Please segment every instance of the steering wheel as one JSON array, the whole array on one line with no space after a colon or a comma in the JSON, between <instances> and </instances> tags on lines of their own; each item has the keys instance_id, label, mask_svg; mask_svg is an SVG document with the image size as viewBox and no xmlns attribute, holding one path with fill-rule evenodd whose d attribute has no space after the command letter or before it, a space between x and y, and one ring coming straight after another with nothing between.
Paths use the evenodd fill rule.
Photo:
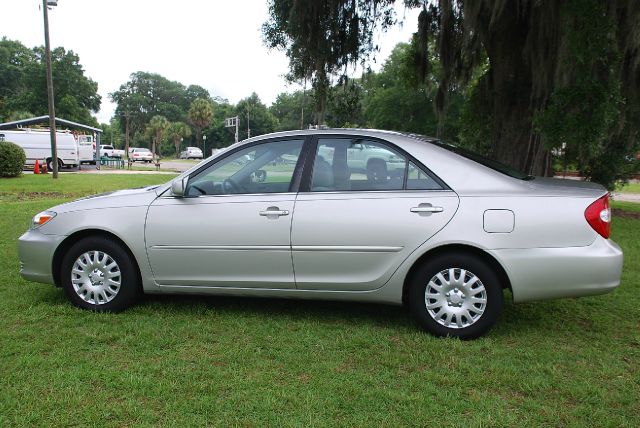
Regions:
<instances>
[{"instance_id":1,"label":"steering wheel","mask_svg":"<svg viewBox=\"0 0 640 428\"><path fill-rule=\"evenodd\" d=\"M240 190L239 186L233 181L229 178L228 178L223 181L223 189L225 194L234 194L241 193Z\"/></svg>"}]
</instances>

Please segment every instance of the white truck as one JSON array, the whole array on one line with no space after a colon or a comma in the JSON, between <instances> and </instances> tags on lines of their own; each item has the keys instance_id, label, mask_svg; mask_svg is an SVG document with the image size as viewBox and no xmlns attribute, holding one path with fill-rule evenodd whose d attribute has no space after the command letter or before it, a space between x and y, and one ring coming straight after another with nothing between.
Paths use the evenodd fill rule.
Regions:
<instances>
[{"instance_id":1,"label":"white truck","mask_svg":"<svg viewBox=\"0 0 640 428\"><path fill-rule=\"evenodd\" d=\"M79 159L81 164L86 163L95 164L94 154L96 146L95 137L92 135L78 135L77 138L79 149Z\"/></svg>"},{"instance_id":2,"label":"white truck","mask_svg":"<svg viewBox=\"0 0 640 428\"><path fill-rule=\"evenodd\" d=\"M126 155L125 154L124 150L115 149L112 145L100 145L100 157L122 158Z\"/></svg>"},{"instance_id":3,"label":"white truck","mask_svg":"<svg viewBox=\"0 0 640 428\"><path fill-rule=\"evenodd\" d=\"M49 130L37 130L25 128L14 130L0 130L0 141L4 141L11 142L19 146L24 150L26 157L26 166L30 167L34 165L36 160L47 163L47 167L50 171L53 166L52 162L50 133ZM59 168L64 167L76 167L80 164L78 143L72 134L67 132L56 132L56 140L58 163Z\"/></svg>"}]
</instances>

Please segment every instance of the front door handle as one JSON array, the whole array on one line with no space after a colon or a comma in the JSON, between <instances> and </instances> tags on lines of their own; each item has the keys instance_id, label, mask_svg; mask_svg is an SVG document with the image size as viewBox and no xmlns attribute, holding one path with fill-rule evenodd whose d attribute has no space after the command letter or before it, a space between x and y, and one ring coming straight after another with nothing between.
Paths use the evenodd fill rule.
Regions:
<instances>
[{"instance_id":1,"label":"front door handle","mask_svg":"<svg viewBox=\"0 0 640 428\"><path fill-rule=\"evenodd\" d=\"M289 215L289 211L287 210L281 210L277 207L273 206L269 207L265 210L259 212L260 217L261 216L272 217L276 217Z\"/></svg>"},{"instance_id":2,"label":"front door handle","mask_svg":"<svg viewBox=\"0 0 640 428\"><path fill-rule=\"evenodd\" d=\"M410 212L415 213L417 213L422 216L425 215L430 215L433 213L438 213L443 212L443 207L437 206L433 206L429 203L422 203L415 207L410 208Z\"/></svg>"}]
</instances>

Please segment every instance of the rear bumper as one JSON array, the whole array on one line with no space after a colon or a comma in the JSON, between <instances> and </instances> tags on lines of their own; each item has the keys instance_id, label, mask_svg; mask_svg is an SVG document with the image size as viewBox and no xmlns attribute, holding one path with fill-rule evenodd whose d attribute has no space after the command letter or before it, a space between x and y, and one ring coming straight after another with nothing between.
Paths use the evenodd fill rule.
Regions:
<instances>
[{"instance_id":1,"label":"rear bumper","mask_svg":"<svg viewBox=\"0 0 640 428\"><path fill-rule=\"evenodd\" d=\"M55 283L52 273L52 261L55 250L58 246L66 237L57 235L46 235L37 230L30 229L19 238L19 249L20 271L21 276L26 280L51 284Z\"/></svg>"},{"instance_id":2,"label":"rear bumper","mask_svg":"<svg viewBox=\"0 0 640 428\"><path fill-rule=\"evenodd\" d=\"M514 302L518 302L569 297L576 297L603 294L614 290L620 283L623 260L622 250L615 242L598 237L592 245L584 247L517 249L507 249L490 251L501 263L505 269L511 282Z\"/></svg>"}]
</instances>

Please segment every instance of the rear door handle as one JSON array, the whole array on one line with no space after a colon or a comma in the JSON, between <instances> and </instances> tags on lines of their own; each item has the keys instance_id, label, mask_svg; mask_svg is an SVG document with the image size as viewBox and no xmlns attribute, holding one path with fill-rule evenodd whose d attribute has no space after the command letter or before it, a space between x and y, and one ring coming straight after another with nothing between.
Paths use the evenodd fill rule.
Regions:
<instances>
[{"instance_id":1,"label":"rear door handle","mask_svg":"<svg viewBox=\"0 0 640 428\"><path fill-rule=\"evenodd\" d=\"M429 203L422 203L417 207L413 207L409 209L413 213L417 213L421 215L425 214L428 215L435 213L443 212L443 207L437 206L433 206Z\"/></svg>"},{"instance_id":2,"label":"rear door handle","mask_svg":"<svg viewBox=\"0 0 640 428\"><path fill-rule=\"evenodd\" d=\"M267 209L259 212L260 217L261 216L272 217L272 216L276 217L289 215L289 211L287 210L281 210L277 207L268 207Z\"/></svg>"}]
</instances>

